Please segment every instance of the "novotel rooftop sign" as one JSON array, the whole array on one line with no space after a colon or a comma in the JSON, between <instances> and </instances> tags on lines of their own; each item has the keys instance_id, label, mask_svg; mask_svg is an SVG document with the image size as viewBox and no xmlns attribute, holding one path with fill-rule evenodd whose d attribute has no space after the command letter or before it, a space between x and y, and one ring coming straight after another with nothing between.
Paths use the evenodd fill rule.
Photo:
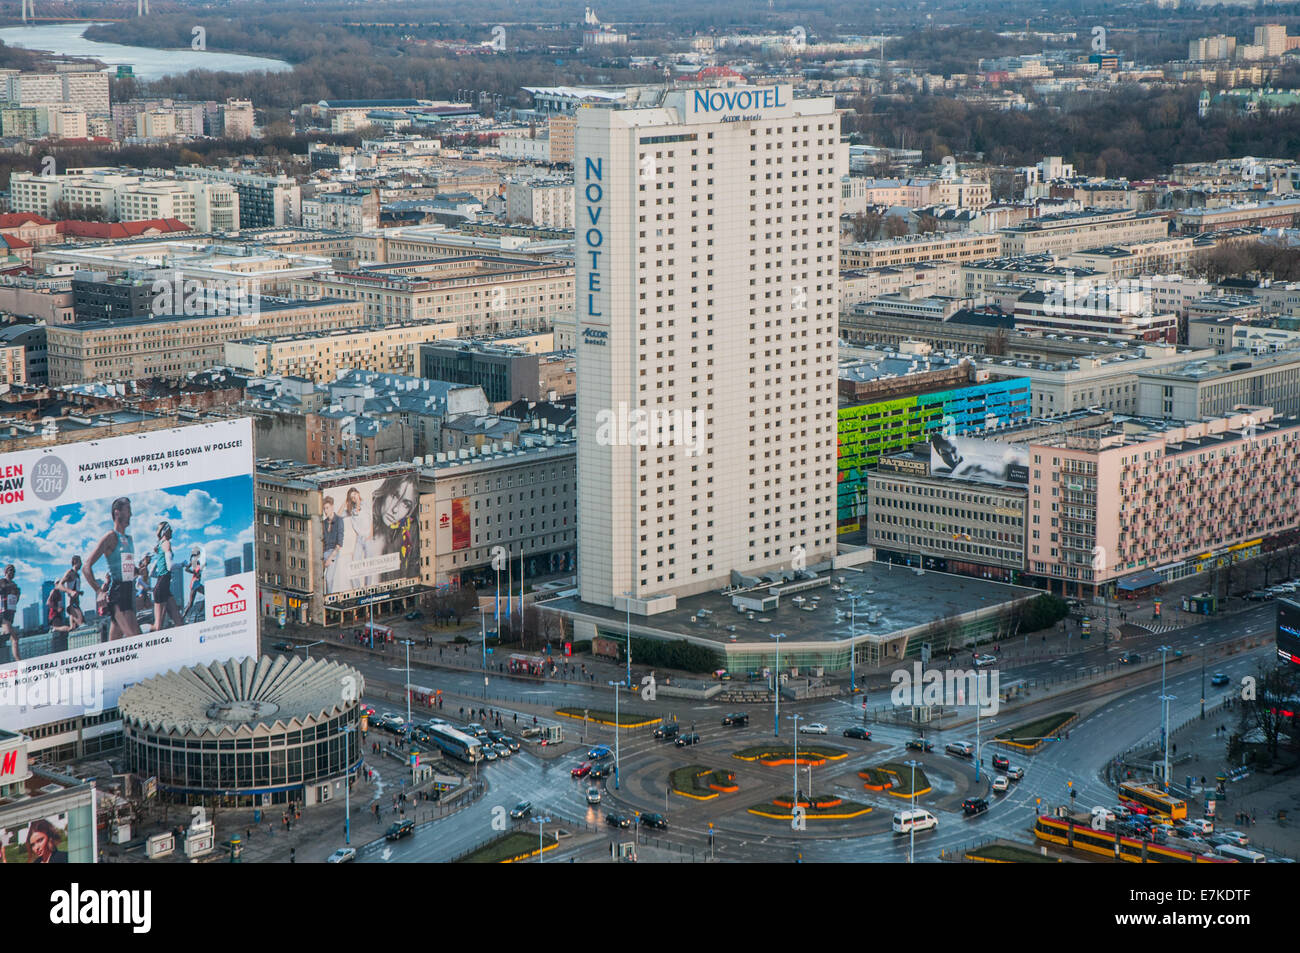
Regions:
<instances>
[{"instance_id":1,"label":"novotel rooftop sign","mask_svg":"<svg viewBox=\"0 0 1300 953\"><path fill-rule=\"evenodd\" d=\"M790 107L792 97L792 87L785 85L759 87L692 90L687 93L688 112L694 120L723 121L732 121L763 118L764 112Z\"/></svg>"}]
</instances>

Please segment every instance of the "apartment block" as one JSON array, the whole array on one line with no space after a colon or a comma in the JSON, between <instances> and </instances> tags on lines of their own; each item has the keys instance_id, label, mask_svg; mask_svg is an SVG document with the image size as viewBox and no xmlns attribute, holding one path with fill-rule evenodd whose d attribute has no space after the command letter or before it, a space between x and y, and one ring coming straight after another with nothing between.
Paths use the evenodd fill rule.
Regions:
<instances>
[{"instance_id":1,"label":"apartment block","mask_svg":"<svg viewBox=\"0 0 1300 953\"><path fill-rule=\"evenodd\" d=\"M889 267L906 267L929 261L954 261L962 263L999 257L1002 239L996 234L989 234L956 232L948 234L906 235L899 238L841 245L839 256L840 268L844 270Z\"/></svg>"},{"instance_id":2,"label":"apartment block","mask_svg":"<svg viewBox=\"0 0 1300 953\"><path fill-rule=\"evenodd\" d=\"M1300 416L1300 351L1284 351L1272 354L1256 355L1238 351L1229 351L1212 357L1165 366L1138 375L1138 413L1147 417L1188 421L1227 415L1239 406L1272 407L1279 415Z\"/></svg>"},{"instance_id":3,"label":"apartment block","mask_svg":"<svg viewBox=\"0 0 1300 953\"><path fill-rule=\"evenodd\" d=\"M1063 256L1083 249L1165 238L1169 235L1169 222L1162 216L1122 210L1107 211L1085 210L1078 212L1065 212L1042 216L1000 229L1001 246L999 253L985 257L1013 257L1048 254Z\"/></svg>"},{"instance_id":4,"label":"apartment block","mask_svg":"<svg viewBox=\"0 0 1300 953\"><path fill-rule=\"evenodd\" d=\"M256 377L283 375L301 377L313 381L330 381L351 368L406 375L415 375L419 348L425 343L453 337L455 325L449 322L414 322L385 325L381 327L357 327L270 337L261 336L237 339L225 342L223 363L240 372Z\"/></svg>"}]
</instances>

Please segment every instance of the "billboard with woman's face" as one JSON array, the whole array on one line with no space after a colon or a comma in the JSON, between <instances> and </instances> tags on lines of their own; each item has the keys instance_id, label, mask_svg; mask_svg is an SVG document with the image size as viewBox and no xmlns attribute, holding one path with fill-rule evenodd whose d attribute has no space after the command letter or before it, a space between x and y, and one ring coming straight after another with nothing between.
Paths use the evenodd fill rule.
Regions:
<instances>
[{"instance_id":1,"label":"billboard with woman's face","mask_svg":"<svg viewBox=\"0 0 1300 953\"><path fill-rule=\"evenodd\" d=\"M420 578L419 547L419 500L416 469L393 470L381 478L337 484L322 491L320 523L323 582L325 597L338 596L387 584L404 585Z\"/></svg>"}]
</instances>

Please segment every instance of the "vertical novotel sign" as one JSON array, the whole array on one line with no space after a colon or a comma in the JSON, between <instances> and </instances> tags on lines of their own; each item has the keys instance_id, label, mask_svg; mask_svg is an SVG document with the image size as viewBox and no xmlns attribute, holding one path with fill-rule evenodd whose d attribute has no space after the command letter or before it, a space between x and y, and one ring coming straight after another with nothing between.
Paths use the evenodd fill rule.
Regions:
<instances>
[{"instance_id":1,"label":"vertical novotel sign","mask_svg":"<svg viewBox=\"0 0 1300 953\"><path fill-rule=\"evenodd\" d=\"M603 233L600 221L604 206L603 157L593 158L587 156L584 160L584 195L586 202L586 226L582 238L582 254L590 256L590 268L587 274L586 288L578 293L585 296L586 301L584 315L586 319L602 319L597 323L605 323L603 312L595 300L598 293L602 291L601 284L602 277L601 260L603 253Z\"/></svg>"}]
</instances>

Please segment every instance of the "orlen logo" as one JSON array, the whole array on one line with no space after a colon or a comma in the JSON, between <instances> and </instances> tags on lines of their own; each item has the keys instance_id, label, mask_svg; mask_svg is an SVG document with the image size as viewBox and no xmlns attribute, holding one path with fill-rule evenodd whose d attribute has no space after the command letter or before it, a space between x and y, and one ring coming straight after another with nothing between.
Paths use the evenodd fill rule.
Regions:
<instances>
[{"instance_id":1,"label":"orlen logo","mask_svg":"<svg viewBox=\"0 0 1300 953\"><path fill-rule=\"evenodd\" d=\"M232 601L216 604L212 607L212 616L217 617L244 611L247 607L247 602L243 597L244 587L238 583L234 583L227 590L227 594Z\"/></svg>"}]
</instances>

